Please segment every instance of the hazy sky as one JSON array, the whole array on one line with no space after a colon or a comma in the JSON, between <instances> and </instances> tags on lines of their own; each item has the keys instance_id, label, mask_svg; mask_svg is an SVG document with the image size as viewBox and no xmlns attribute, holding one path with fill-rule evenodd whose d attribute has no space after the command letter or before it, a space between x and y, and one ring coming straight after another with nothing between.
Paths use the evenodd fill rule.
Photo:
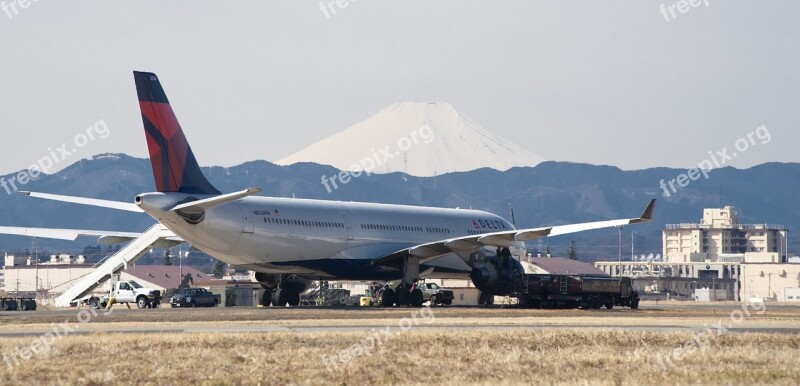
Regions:
<instances>
[{"instance_id":1,"label":"hazy sky","mask_svg":"<svg viewBox=\"0 0 800 386\"><path fill-rule=\"evenodd\" d=\"M390 103L407 100L446 101L490 131L517 142L546 159L616 165L626 170L657 166L688 167L725 148L730 155L737 141L764 124L770 135L769 143L752 136L746 151L726 163L742 168L769 161L800 161L796 148L800 138L800 1L709 1L680 14L672 1L412 1L352 0L342 9L332 2L325 15L318 1L71 1L37 0L23 8L0 10L0 128L2 135L0 175L23 169L53 151L61 166L100 152L123 152L144 158L146 147L131 71L141 70L157 72L201 164L228 166L255 159L276 160L365 119ZM102 119L111 134L75 147L75 138ZM55 150L64 144L77 152L65 157Z\"/></svg>"}]
</instances>

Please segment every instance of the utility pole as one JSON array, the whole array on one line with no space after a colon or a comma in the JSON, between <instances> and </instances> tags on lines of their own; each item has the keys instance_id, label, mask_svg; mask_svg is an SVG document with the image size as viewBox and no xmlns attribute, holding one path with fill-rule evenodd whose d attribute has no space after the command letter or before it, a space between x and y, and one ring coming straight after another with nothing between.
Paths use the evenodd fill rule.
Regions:
<instances>
[{"instance_id":1,"label":"utility pole","mask_svg":"<svg viewBox=\"0 0 800 386\"><path fill-rule=\"evenodd\" d=\"M634 238L635 232L631 232L631 261L634 261Z\"/></svg>"},{"instance_id":2,"label":"utility pole","mask_svg":"<svg viewBox=\"0 0 800 386\"><path fill-rule=\"evenodd\" d=\"M38 262L39 264L38 252L39 238L37 237L38 238L34 238L34 247L35 269L35 294L36 292L35 298L38 294L39 286L39 281Z\"/></svg>"},{"instance_id":3,"label":"utility pole","mask_svg":"<svg viewBox=\"0 0 800 386\"><path fill-rule=\"evenodd\" d=\"M181 280L183 280L182 267L182 262L183 254L182 245L184 244L180 244L179 247L179 251L178 255L179 259L179 273Z\"/></svg>"},{"instance_id":4,"label":"utility pole","mask_svg":"<svg viewBox=\"0 0 800 386\"><path fill-rule=\"evenodd\" d=\"M621 257L621 233L624 226L620 225L618 227L617 225L618 233L618 242L619 240L618 249L618 272L619 276L622 276L622 272Z\"/></svg>"}]
</instances>

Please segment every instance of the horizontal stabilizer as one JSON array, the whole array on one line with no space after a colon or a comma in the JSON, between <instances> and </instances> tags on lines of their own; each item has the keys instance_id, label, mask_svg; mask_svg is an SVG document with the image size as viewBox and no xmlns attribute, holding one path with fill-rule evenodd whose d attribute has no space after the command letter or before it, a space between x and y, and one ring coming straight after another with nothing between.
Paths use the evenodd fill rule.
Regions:
<instances>
[{"instance_id":1,"label":"horizontal stabilizer","mask_svg":"<svg viewBox=\"0 0 800 386\"><path fill-rule=\"evenodd\" d=\"M19 192L30 197L31 197L55 201L79 204L84 205L107 208L140 213L145 213L142 209L132 203L99 199L62 195L34 192Z\"/></svg>"},{"instance_id":2,"label":"horizontal stabilizer","mask_svg":"<svg viewBox=\"0 0 800 386\"><path fill-rule=\"evenodd\" d=\"M22 236L43 238L65 240L74 240L80 237L96 237L100 238L107 237L118 237L126 240L130 240L140 236L140 233L90 230L66 229L44 228L12 227L0 226L0 234L17 235Z\"/></svg>"},{"instance_id":3,"label":"horizontal stabilizer","mask_svg":"<svg viewBox=\"0 0 800 386\"><path fill-rule=\"evenodd\" d=\"M259 188L252 187L245 190L221 195L205 199L190 202L178 205L170 210L174 212L181 211L207 210L226 203L238 200L245 197L258 193L263 191Z\"/></svg>"}]
</instances>

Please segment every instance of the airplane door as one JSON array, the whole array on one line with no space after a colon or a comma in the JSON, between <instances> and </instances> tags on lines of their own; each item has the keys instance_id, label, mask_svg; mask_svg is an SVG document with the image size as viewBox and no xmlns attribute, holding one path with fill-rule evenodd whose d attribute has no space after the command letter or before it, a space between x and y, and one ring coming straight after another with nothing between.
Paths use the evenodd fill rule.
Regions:
<instances>
[{"instance_id":1,"label":"airplane door","mask_svg":"<svg viewBox=\"0 0 800 386\"><path fill-rule=\"evenodd\" d=\"M462 236L461 231L456 222L451 218L450 220L449 218L449 225L451 229L452 229L454 233L452 234L455 236Z\"/></svg>"},{"instance_id":2,"label":"airplane door","mask_svg":"<svg viewBox=\"0 0 800 386\"><path fill-rule=\"evenodd\" d=\"M242 233L254 233L254 217L253 213L250 208L243 204L238 204L239 207L242 213L243 219L243 224Z\"/></svg>"},{"instance_id":3,"label":"airplane door","mask_svg":"<svg viewBox=\"0 0 800 386\"><path fill-rule=\"evenodd\" d=\"M347 240L352 240L353 238L353 232L351 224L349 219L347 215L343 215L344 222L347 234Z\"/></svg>"}]
</instances>

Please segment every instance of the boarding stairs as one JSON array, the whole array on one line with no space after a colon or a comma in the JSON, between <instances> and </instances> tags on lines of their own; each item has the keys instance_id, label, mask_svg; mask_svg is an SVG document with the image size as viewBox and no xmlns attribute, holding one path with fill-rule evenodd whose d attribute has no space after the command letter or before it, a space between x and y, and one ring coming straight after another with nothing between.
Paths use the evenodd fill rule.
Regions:
<instances>
[{"instance_id":1,"label":"boarding stairs","mask_svg":"<svg viewBox=\"0 0 800 386\"><path fill-rule=\"evenodd\" d=\"M157 223L117 252L78 280L62 294L56 298L55 305L59 307L69 307L73 301L86 295L102 284L114 275L126 269L128 265L133 263L139 258L146 253L151 246L162 239L175 237L174 233L160 223Z\"/></svg>"}]
</instances>

